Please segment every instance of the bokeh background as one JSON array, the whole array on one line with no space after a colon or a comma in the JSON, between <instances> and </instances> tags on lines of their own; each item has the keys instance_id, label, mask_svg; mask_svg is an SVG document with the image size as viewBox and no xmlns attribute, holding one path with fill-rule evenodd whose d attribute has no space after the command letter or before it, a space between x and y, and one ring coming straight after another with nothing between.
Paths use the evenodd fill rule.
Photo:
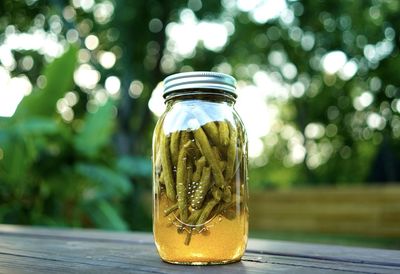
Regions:
<instances>
[{"instance_id":1,"label":"bokeh background","mask_svg":"<svg viewBox=\"0 0 400 274\"><path fill-rule=\"evenodd\" d=\"M0 223L64 227L85 227L118 230L151 230L151 144L154 125L164 108L161 82L167 75L181 71L210 70L232 74L238 81L238 98L236 107L246 126L249 139L251 206L251 236L264 238L400 248L400 59L399 52L400 2L396 0L349 1L220 0L103 0L1 0L0 5Z\"/></svg>"}]
</instances>

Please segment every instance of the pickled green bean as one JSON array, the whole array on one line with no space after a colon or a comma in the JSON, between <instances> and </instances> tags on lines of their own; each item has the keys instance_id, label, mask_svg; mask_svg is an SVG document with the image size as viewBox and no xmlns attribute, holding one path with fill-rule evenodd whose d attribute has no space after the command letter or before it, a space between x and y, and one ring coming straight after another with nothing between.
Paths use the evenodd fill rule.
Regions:
<instances>
[{"instance_id":1,"label":"pickled green bean","mask_svg":"<svg viewBox=\"0 0 400 274\"><path fill-rule=\"evenodd\" d=\"M198 159L195 163L195 172L193 174L192 181L198 183L201 177L202 172L204 167L206 164L206 159L203 155L202 157Z\"/></svg>"},{"instance_id":2,"label":"pickled green bean","mask_svg":"<svg viewBox=\"0 0 400 274\"><path fill-rule=\"evenodd\" d=\"M176 200L176 193L174 180L170 155L169 144L169 142L168 137L163 134L160 134L161 142L161 147L162 151L161 156L161 163L163 170L163 174L166 190L166 194L169 200L173 202Z\"/></svg>"},{"instance_id":3,"label":"pickled green bean","mask_svg":"<svg viewBox=\"0 0 400 274\"><path fill-rule=\"evenodd\" d=\"M176 131L172 133L171 132L171 136L170 147L172 164L176 167L177 163L179 152L179 151L180 132Z\"/></svg>"},{"instance_id":4,"label":"pickled green bean","mask_svg":"<svg viewBox=\"0 0 400 274\"><path fill-rule=\"evenodd\" d=\"M234 174L236 156L237 144L237 133L236 129L232 126L230 124L230 135L229 144L227 152L227 163L225 171L225 177L227 181L231 180Z\"/></svg>"},{"instance_id":5,"label":"pickled green bean","mask_svg":"<svg viewBox=\"0 0 400 274\"><path fill-rule=\"evenodd\" d=\"M208 136L211 140L214 145L219 145L219 137L218 128L217 126L206 113L205 111L199 108L194 108L193 111L195 117L196 117L200 124L204 129Z\"/></svg>"},{"instance_id":6,"label":"pickled green bean","mask_svg":"<svg viewBox=\"0 0 400 274\"><path fill-rule=\"evenodd\" d=\"M223 176L217 159L215 155L213 150L210 145L207 137L202 128L198 128L198 129L194 131L194 136L200 147L200 149L207 160L211 168L214 178L215 182L218 187L221 187L225 185L225 181Z\"/></svg>"},{"instance_id":7,"label":"pickled green bean","mask_svg":"<svg viewBox=\"0 0 400 274\"><path fill-rule=\"evenodd\" d=\"M210 167L204 167L200 181L196 189L195 190L194 196L191 203L192 208L198 209L201 208L202 204L207 193L209 189L211 180L210 179L211 172Z\"/></svg>"},{"instance_id":8,"label":"pickled green bean","mask_svg":"<svg viewBox=\"0 0 400 274\"><path fill-rule=\"evenodd\" d=\"M227 122L224 121L219 123L219 132L220 144L223 146L227 146L229 143L229 127L227 123Z\"/></svg>"},{"instance_id":9,"label":"pickled green bean","mask_svg":"<svg viewBox=\"0 0 400 274\"><path fill-rule=\"evenodd\" d=\"M205 204L205 205L203 210L197 222L197 225L203 225L205 221L207 221L208 218L210 214L213 209L219 202L218 200L213 199L209 201Z\"/></svg>"},{"instance_id":10,"label":"pickled green bean","mask_svg":"<svg viewBox=\"0 0 400 274\"><path fill-rule=\"evenodd\" d=\"M232 199L232 194L230 188L231 187L225 187L223 191L222 198L224 202L229 203Z\"/></svg>"},{"instance_id":11,"label":"pickled green bean","mask_svg":"<svg viewBox=\"0 0 400 274\"><path fill-rule=\"evenodd\" d=\"M178 209L178 205L177 203L164 210L164 216L167 216L173 212Z\"/></svg>"},{"instance_id":12,"label":"pickled green bean","mask_svg":"<svg viewBox=\"0 0 400 274\"><path fill-rule=\"evenodd\" d=\"M180 214L181 221L185 222L187 220L188 216L188 201L187 192L188 188L187 179L187 146L191 145L189 144L190 140L188 143L184 145L182 149L180 150L178 159L177 168L176 183L176 187L178 199L178 206Z\"/></svg>"}]
</instances>

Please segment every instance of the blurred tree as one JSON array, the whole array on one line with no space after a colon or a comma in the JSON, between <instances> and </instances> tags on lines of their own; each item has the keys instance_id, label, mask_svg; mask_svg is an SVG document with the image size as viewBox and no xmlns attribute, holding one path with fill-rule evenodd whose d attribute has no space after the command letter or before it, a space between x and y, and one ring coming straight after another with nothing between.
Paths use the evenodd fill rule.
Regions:
<instances>
[{"instance_id":1,"label":"blurred tree","mask_svg":"<svg viewBox=\"0 0 400 274\"><path fill-rule=\"evenodd\" d=\"M239 81L240 98L253 97L253 102L264 100L274 117L261 116L252 106L241 110L255 113L249 124L250 147L257 148L251 156L252 186L269 186L320 183L400 181L400 115L399 79L395 69L400 65L398 32L400 4L396 0L346 1L190 0L181 1L73 0L69 1L3 0L0 4L0 76L23 87L27 95L22 101L12 118L0 118L0 220L4 222L144 229L150 227L150 209L141 194L150 190L150 156L152 130L155 120L148 107L149 98L158 96L155 87L165 76L174 72L196 70L214 70L233 74ZM253 135L252 126L263 128L263 135Z\"/></svg>"}]
</instances>

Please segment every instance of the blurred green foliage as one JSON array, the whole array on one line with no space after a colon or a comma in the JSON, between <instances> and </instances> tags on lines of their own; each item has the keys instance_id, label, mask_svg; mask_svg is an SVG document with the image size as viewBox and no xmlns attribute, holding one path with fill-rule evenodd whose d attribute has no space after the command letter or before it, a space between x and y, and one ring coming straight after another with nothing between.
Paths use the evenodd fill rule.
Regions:
<instances>
[{"instance_id":1,"label":"blurred green foliage","mask_svg":"<svg viewBox=\"0 0 400 274\"><path fill-rule=\"evenodd\" d=\"M118 230L126 230L130 223L123 217L124 211L123 200L132 195L133 187L129 176L149 177L150 162L141 158L125 157L117 158L109 143L114 131L116 110L115 103L111 98L94 113L86 113L80 123L79 128L74 128L63 122L56 114L56 102L70 90L77 59L77 49L72 46L65 54L48 65L44 72L47 82L45 88L36 90L22 101L12 118L1 120L0 144L4 156L0 164L0 220L7 223L73 226L93 226ZM126 168L137 164L141 165L139 169Z\"/></svg>"},{"instance_id":2,"label":"blurred green foliage","mask_svg":"<svg viewBox=\"0 0 400 274\"><path fill-rule=\"evenodd\" d=\"M251 160L250 187L285 187L309 184L338 184L400 181L400 79L396 73L400 65L399 48L400 4L397 0L342 1L288 1L190 0L186 1L70 0L2 0L0 6L0 60L12 77L26 76L33 85L32 93L24 98L11 118L0 118L0 222L9 223L95 227L115 229L149 229L151 224L150 202L146 200L151 189L151 150L152 130L156 119L147 105L157 83L170 73L192 70L214 70L233 74L242 86L257 86L268 93L268 105L280 110L270 131L260 138L264 151ZM222 24L228 32L226 44L218 48L210 48L204 39L194 42L193 50L185 54L180 53L172 37L173 29L187 20L196 25L202 22ZM322 63L330 53L339 51L348 65L357 67L354 73L328 72ZM50 44L36 48L26 45L11 47L7 39L24 34L36 34ZM119 90L109 93L106 81L118 77ZM57 49L49 47L54 40L61 46L63 55L55 59ZM102 62L103 53L111 53L115 61ZM259 71L269 76L267 83L255 77ZM273 16L273 8L283 3L285 8ZM184 33L189 44L193 42L190 33ZM269 117L258 117L260 125ZM13 62L4 54L9 49ZM333 59L333 65L341 60ZM86 71L80 77L78 71ZM285 88L275 90L277 85Z\"/></svg>"}]
</instances>

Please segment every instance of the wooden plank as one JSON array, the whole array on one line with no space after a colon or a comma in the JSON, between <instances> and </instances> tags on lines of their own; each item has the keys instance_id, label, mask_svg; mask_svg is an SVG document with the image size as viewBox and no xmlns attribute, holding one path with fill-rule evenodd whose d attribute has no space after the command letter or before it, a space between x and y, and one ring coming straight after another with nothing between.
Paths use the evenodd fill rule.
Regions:
<instances>
[{"instance_id":1,"label":"wooden plank","mask_svg":"<svg viewBox=\"0 0 400 274\"><path fill-rule=\"evenodd\" d=\"M63 272L108 273L112 272L131 273L185 273L189 271L195 273L218 273L222 272L243 273L261 273L272 272L295 273L336 273L344 271L350 273L393 273L400 272L400 251L342 247L322 245L302 244L277 241L250 240L246 254L241 262L229 265L208 267L189 267L172 265L161 262L156 252L151 235L147 233L122 233L79 230L75 231L62 229L57 230L49 229L35 229L23 227L0 225L0 273L46 273Z\"/></svg>"},{"instance_id":2,"label":"wooden plank","mask_svg":"<svg viewBox=\"0 0 400 274\"><path fill-rule=\"evenodd\" d=\"M371 236L394 237L400 237L400 185L389 185L387 186L373 186L333 188L295 189L288 190L268 191L251 193L250 204L250 227L257 230L284 231L348 234Z\"/></svg>"}]
</instances>

